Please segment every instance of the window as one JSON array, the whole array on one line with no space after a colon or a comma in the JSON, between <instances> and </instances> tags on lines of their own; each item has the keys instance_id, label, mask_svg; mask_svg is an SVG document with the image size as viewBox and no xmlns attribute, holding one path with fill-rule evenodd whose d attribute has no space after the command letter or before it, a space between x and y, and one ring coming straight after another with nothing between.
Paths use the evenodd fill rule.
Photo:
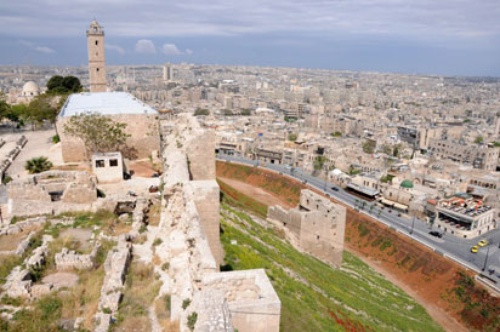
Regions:
<instances>
[{"instance_id":1,"label":"window","mask_svg":"<svg viewBox=\"0 0 500 332\"><path fill-rule=\"evenodd\" d=\"M98 44L98 40L96 40L95 43L96 47Z\"/></svg>"},{"instance_id":2,"label":"window","mask_svg":"<svg viewBox=\"0 0 500 332\"><path fill-rule=\"evenodd\" d=\"M96 68L96 72L99 72L100 69L98 68Z\"/></svg>"},{"instance_id":3,"label":"window","mask_svg":"<svg viewBox=\"0 0 500 332\"><path fill-rule=\"evenodd\" d=\"M116 159L110 159L109 161L110 167L117 167L118 165L118 160Z\"/></svg>"},{"instance_id":4,"label":"window","mask_svg":"<svg viewBox=\"0 0 500 332\"><path fill-rule=\"evenodd\" d=\"M105 161L103 160L96 160L96 168L101 168L105 167Z\"/></svg>"}]
</instances>

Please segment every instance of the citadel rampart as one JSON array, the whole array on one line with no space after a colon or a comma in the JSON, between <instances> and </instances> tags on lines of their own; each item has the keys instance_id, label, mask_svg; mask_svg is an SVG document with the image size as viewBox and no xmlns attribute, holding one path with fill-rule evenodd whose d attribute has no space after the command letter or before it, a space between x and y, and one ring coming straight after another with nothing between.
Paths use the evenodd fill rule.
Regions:
<instances>
[{"instance_id":1,"label":"citadel rampart","mask_svg":"<svg viewBox=\"0 0 500 332\"><path fill-rule=\"evenodd\" d=\"M164 161L162 211L160 225L160 234L167 240L158 249L158 254L163 262L169 262L169 283L164 283L162 290L171 295L171 320L180 320L181 331L187 331L187 318L195 313L198 318L194 331L234 331L233 327L241 331L279 331L280 302L270 282L263 270L253 270L233 272L218 272L223 256L219 235L219 188L215 180L215 142L213 134L202 129L194 117L182 114L174 121L163 122L161 129L165 145L163 152ZM185 303L191 303L186 309Z\"/></svg>"}]
</instances>

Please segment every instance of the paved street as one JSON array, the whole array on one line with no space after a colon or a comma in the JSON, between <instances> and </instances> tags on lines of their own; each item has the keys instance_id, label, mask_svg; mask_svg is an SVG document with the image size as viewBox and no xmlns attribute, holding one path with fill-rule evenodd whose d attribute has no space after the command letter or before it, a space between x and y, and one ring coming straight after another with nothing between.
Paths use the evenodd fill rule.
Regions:
<instances>
[{"instance_id":1,"label":"paved street","mask_svg":"<svg viewBox=\"0 0 500 332\"><path fill-rule=\"evenodd\" d=\"M359 208L360 212L368 215L382 223L422 244L427 246L438 253L453 259L464 266L484 275L496 284L496 288L500 291L500 251L499 247L500 239L500 229L493 230L482 236L472 239L461 239L445 233L441 239L428 234L433 229L426 222L417 218L412 218L403 214L399 216L397 211L393 211L388 208L381 209L375 202L368 202L361 208L362 200L338 187L338 191L331 189L337 186L303 172L298 168L292 169L283 165L265 163L261 161L249 160L238 156L218 155L218 159L243 163L249 165L266 168L300 180L317 189L321 190L335 199L354 208ZM480 248L478 253L471 253L470 248L482 239L489 239L490 245ZM493 274L488 272L494 270ZM371 209L370 205L375 205Z\"/></svg>"}]
</instances>

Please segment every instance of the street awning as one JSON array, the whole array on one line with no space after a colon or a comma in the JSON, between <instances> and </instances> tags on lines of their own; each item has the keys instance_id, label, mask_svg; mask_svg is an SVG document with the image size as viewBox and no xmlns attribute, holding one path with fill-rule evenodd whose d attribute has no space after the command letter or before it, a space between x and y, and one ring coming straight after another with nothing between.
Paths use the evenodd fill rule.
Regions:
<instances>
[{"instance_id":1,"label":"street awning","mask_svg":"<svg viewBox=\"0 0 500 332\"><path fill-rule=\"evenodd\" d=\"M379 200L381 201L380 202L385 205L390 206L392 206L396 203L394 202L383 198Z\"/></svg>"},{"instance_id":2,"label":"street awning","mask_svg":"<svg viewBox=\"0 0 500 332\"><path fill-rule=\"evenodd\" d=\"M408 210L408 206L403 204L398 203L394 203L394 206L393 207L400 210Z\"/></svg>"}]
</instances>

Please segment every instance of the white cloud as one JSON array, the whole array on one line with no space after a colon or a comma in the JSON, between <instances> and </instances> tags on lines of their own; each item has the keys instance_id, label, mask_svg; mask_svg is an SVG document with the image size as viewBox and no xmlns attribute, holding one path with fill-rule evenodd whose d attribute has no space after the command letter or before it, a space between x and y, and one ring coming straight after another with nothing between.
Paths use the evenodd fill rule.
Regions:
<instances>
[{"instance_id":1,"label":"white cloud","mask_svg":"<svg viewBox=\"0 0 500 332\"><path fill-rule=\"evenodd\" d=\"M48 54L54 53L56 52L52 49L46 46L41 46L37 45L34 43L24 40L19 40L18 43L30 49L41 53Z\"/></svg>"},{"instance_id":2,"label":"white cloud","mask_svg":"<svg viewBox=\"0 0 500 332\"><path fill-rule=\"evenodd\" d=\"M52 49L48 47L44 46L37 46L33 49L38 52L48 54L54 53L56 52Z\"/></svg>"},{"instance_id":3,"label":"white cloud","mask_svg":"<svg viewBox=\"0 0 500 332\"><path fill-rule=\"evenodd\" d=\"M179 55L183 54L177 47L175 44L164 44L162 48L162 52L167 55Z\"/></svg>"},{"instance_id":4,"label":"white cloud","mask_svg":"<svg viewBox=\"0 0 500 332\"><path fill-rule=\"evenodd\" d=\"M39 6L40 1L30 0L2 2L2 27L0 35L11 36L28 36L23 38L55 36L81 36L90 23L89 13L101 13L98 18L108 36L147 38L177 36L215 36L278 33L312 33L320 35L347 35L353 33L361 34L406 36L415 38L460 37L470 39L480 37L500 36L499 4L497 0L417 0L272 0L213 0L209 2L198 0L171 2L173 1L149 0L147 7L141 0L126 0L122 6L117 6L117 0L103 0L96 2L78 0L78 14L74 9L74 1L50 0L50 6ZM151 53L153 48L144 48Z\"/></svg>"},{"instance_id":5,"label":"white cloud","mask_svg":"<svg viewBox=\"0 0 500 332\"><path fill-rule=\"evenodd\" d=\"M150 54L155 54L156 52L156 48L154 44L151 40L145 39L140 39L142 40L138 40L135 46L135 52L139 53Z\"/></svg>"},{"instance_id":6,"label":"white cloud","mask_svg":"<svg viewBox=\"0 0 500 332\"><path fill-rule=\"evenodd\" d=\"M114 51L120 54L125 54L125 50L121 47L120 46L107 43L106 42L105 47L108 50Z\"/></svg>"},{"instance_id":7,"label":"white cloud","mask_svg":"<svg viewBox=\"0 0 500 332\"><path fill-rule=\"evenodd\" d=\"M190 49L186 49L185 52L186 54L191 55L193 54L193 51Z\"/></svg>"}]
</instances>

